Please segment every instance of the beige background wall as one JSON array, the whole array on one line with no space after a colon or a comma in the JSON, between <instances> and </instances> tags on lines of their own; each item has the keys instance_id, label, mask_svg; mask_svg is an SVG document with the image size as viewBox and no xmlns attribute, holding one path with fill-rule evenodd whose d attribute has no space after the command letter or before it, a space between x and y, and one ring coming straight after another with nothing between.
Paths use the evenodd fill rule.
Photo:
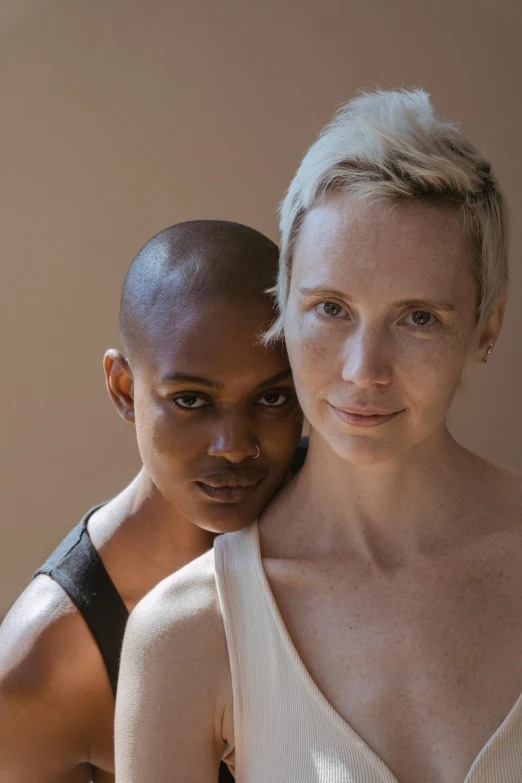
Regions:
<instances>
[{"instance_id":1,"label":"beige background wall","mask_svg":"<svg viewBox=\"0 0 522 783\"><path fill-rule=\"evenodd\" d=\"M43 558L88 507L116 492L139 466L132 428L122 423L110 405L102 382L101 359L105 348L117 344L117 315L119 292L126 267L141 245L154 233L172 223L191 218L227 218L246 222L276 238L275 207L308 144L337 106L363 87L418 84L426 87L450 118L461 121L475 141L487 148L511 203L514 226L512 244L513 287L505 330L493 358L472 382L453 413L454 429L464 442L489 457L522 471L521 336L521 142L522 12L517 0L320 0L139 0L4 0L0 7L1 282L0 617Z\"/></svg>"}]
</instances>

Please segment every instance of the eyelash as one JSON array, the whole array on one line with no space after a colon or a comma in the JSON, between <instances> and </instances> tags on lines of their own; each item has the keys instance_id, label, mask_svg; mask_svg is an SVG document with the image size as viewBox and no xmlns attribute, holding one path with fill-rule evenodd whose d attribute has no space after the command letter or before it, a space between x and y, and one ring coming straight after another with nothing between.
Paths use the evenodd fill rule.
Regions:
<instances>
[{"instance_id":1,"label":"eyelash","mask_svg":"<svg viewBox=\"0 0 522 783\"><path fill-rule=\"evenodd\" d=\"M404 316L399 323L418 332L421 331L426 331L433 328L441 323L439 319L434 314L427 310L422 310L418 309L416 310L412 310ZM324 320L336 320L340 319L343 310L347 314L348 314L345 308L337 302L329 300L324 300L324 301L317 303L313 308L317 315ZM405 319L415 313L426 313L436 320L434 322L426 325L420 325L406 324L402 323ZM318 307L331 304L341 308L341 312L334 316L329 316L318 312Z\"/></svg>"},{"instance_id":2,"label":"eyelash","mask_svg":"<svg viewBox=\"0 0 522 783\"><path fill-rule=\"evenodd\" d=\"M317 315L322 318L328 320L334 320L338 319L341 314L340 313L335 316L329 316L323 313L318 312L318 308L327 304L334 305L341 308L341 311L346 312L345 308L338 303L333 301L328 300L324 300L315 304L313 308Z\"/></svg>"},{"instance_id":3,"label":"eyelash","mask_svg":"<svg viewBox=\"0 0 522 783\"><path fill-rule=\"evenodd\" d=\"M172 401L178 409L185 411L189 411L200 410L209 406L210 403L203 398L199 395L193 394L182 394L172 398ZM199 400L203 400L208 404L196 407L185 406L181 405L178 401L184 398Z\"/></svg>"},{"instance_id":4,"label":"eyelash","mask_svg":"<svg viewBox=\"0 0 522 783\"><path fill-rule=\"evenodd\" d=\"M171 398L173 403L179 410L192 412L205 409L211 407L213 403L198 394L183 393ZM267 409L277 409L284 408L291 400L296 395L291 390L286 389L279 391L278 390L267 392L258 399L261 400L269 396L282 396L286 398L280 405L261 405L258 401L256 404ZM207 404L196 407L183 406L177 401L184 398L189 398L197 400L203 400Z\"/></svg>"},{"instance_id":5,"label":"eyelash","mask_svg":"<svg viewBox=\"0 0 522 783\"><path fill-rule=\"evenodd\" d=\"M416 313L424 313L435 319L433 323L423 325L403 324L403 325L416 331L416 332L423 331L427 331L441 324L441 322L435 315L429 311L421 310L413 310L404 317L401 321L402 322L408 317Z\"/></svg>"}]
</instances>

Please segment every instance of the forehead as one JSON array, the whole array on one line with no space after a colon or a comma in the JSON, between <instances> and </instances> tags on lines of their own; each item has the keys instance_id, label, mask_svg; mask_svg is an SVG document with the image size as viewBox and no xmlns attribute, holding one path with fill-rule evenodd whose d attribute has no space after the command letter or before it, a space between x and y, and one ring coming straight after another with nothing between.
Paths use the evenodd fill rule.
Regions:
<instances>
[{"instance_id":1,"label":"forehead","mask_svg":"<svg viewBox=\"0 0 522 783\"><path fill-rule=\"evenodd\" d=\"M295 248L292 272L292 282L299 280L299 285L315 285L323 282L333 287L376 291L381 288L389 289L400 299L403 293L421 295L458 293L464 284L473 286L467 242L456 215L452 210L418 202L386 202L368 203L353 200L345 194L337 193L328 196L311 209L304 219Z\"/></svg>"},{"instance_id":2,"label":"forehead","mask_svg":"<svg viewBox=\"0 0 522 783\"><path fill-rule=\"evenodd\" d=\"M146 328L140 362L157 381L174 371L202 376L225 383L248 384L277 373L288 366L288 361L280 347L266 348L259 344L259 336L269 325L274 316L269 300L237 302L223 299L210 299L206 297L183 296L178 294L169 308L164 308L161 317L156 320L153 327Z\"/></svg>"}]
</instances>

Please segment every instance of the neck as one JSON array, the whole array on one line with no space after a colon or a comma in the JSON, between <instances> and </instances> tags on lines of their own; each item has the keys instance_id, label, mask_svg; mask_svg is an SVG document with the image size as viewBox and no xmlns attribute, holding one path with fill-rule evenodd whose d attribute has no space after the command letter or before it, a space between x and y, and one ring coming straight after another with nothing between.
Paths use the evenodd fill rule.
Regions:
<instances>
[{"instance_id":1,"label":"neck","mask_svg":"<svg viewBox=\"0 0 522 783\"><path fill-rule=\"evenodd\" d=\"M173 507L159 491L143 467L138 475L128 488L130 501L125 522L129 530L137 540L142 540L145 549L152 553L160 554L167 560L175 558L177 553L182 556L186 552L188 562L209 549L212 545L214 534L200 528Z\"/></svg>"},{"instance_id":2,"label":"neck","mask_svg":"<svg viewBox=\"0 0 522 783\"><path fill-rule=\"evenodd\" d=\"M350 463L338 456L318 434L312 431L308 456L304 468L281 500L294 510L290 517L308 525L314 548L323 547L325 552L335 552L347 548L373 560L395 562L422 551L442 546L465 534L466 506L477 491L481 460L456 443L444 425L422 443L383 463L370 465L359 465ZM322 535L317 536L318 527Z\"/></svg>"},{"instance_id":3,"label":"neck","mask_svg":"<svg viewBox=\"0 0 522 783\"><path fill-rule=\"evenodd\" d=\"M94 515L89 531L95 545L104 560L112 570L111 575L120 582L122 591L132 600L139 598L161 580L193 560L211 548L214 535L198 527L172 507L155 486L143 467L139 474L127 488Z\"/></svg>"}]
</instances>

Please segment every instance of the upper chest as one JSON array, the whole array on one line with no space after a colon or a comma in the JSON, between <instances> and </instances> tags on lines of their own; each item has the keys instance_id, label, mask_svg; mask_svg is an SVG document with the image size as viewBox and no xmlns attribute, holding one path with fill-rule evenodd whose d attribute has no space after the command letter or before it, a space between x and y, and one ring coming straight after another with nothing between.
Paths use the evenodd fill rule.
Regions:
<instances>
[{"instance_id":1,"label":"upper chest","mask_svg":"<svg viewBox=\"0 0 522 783\"><path fill-rule=\"evenodd\" d=\"M522 689L522 548L496 541L493 546L472 548L390 571L361 566L343 557L314 561L265 561L265 569L281 614L306 668L334 709L348 722L392 769L401 783L423 780L427 783L462 783L476 756L509 713Z\"/></svg>"}]
</instances>

